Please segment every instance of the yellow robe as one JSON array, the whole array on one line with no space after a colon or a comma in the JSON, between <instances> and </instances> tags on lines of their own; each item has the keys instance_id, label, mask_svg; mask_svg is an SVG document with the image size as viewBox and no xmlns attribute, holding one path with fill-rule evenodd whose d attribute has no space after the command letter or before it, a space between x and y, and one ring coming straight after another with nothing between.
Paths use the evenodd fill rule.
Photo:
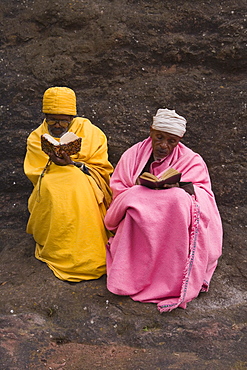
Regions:
<instances>
[{"instance_id":1,"label":"yellow robe","mask_svg":"<svg viewBox=\"0 0 247 370\"><path fill-rule=\"evenodd\" d=\"M111 200L111 192L109 186L109 177L113 169L108 160L107 149L107 141L103 132L86 119L78 117L73 120L69 130L82 137L81 151L75 155L71 156L72 160L85 163L91 175L84 174L77 166L59 166L53 163L48 166L43 176L41 174L50 158L41 150L40 136L49 131L45 121L29 135L27 142L27 151L24 163L24 172L33 184L34 188L28 202L28 207L30 215L26 231L34 236L36 243L35 257L46 263L59 279L77 282L83 280L95 279L105 274L105 246L109 236L103 221L107 209Z\"/></svg>"}]
</instances>

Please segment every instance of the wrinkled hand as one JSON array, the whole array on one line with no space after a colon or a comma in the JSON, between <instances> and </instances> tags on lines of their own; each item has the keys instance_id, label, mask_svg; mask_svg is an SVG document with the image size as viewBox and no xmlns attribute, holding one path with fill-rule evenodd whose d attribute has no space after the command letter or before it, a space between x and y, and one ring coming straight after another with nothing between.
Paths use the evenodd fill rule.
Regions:
<instances>
[{"instance_id":1,"label":"wrinkled hand","mask_svg":"<svg viewBox=\"0 0 247 370\"><path fill-rule=\"evenodd\" d=\"M54 152L50 153L49 154L50 159L57 165L61 166L72 165L73 165L73 162L70 157L66 152L62 151L61 152L62 158L57 156L56 156Z\"/></svg>"}]
</instances>

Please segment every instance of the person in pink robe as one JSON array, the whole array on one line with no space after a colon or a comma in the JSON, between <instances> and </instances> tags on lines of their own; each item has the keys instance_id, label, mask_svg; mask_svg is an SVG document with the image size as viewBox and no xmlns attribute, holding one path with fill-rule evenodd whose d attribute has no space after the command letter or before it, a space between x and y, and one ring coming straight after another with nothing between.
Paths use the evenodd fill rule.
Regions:
<instances>
[{"instance_id":1,"label":"person in pink robe","mask_svg":"<svg viewBox=\"0 0 247 370\"><path fill-rule=\"evenodd\" d=\"M112 176L110 184L113 194L113 201L105 216L105 226L114 233L107 245L107 287L110 292L119 295L128 295L135 301L156 303L160 312L169 311L177 307L186 308L186 304L196 297L202 291L207 291L218 260L222 252L222 223L211 187L210 179L207 167L201 156L190 149L180 142L186 130L186 120L173 110L165 109L159 109L153 119L153 123L150 129L150 137L136 144L126 151L120 159ZM166 186L166 188L158 190L139 185L138 178L144 171L149 172L159 177L171 167L182 173L181 182ZM189 191L181 186L184 182L189 183Z\"/></svg>"}]
</instances>

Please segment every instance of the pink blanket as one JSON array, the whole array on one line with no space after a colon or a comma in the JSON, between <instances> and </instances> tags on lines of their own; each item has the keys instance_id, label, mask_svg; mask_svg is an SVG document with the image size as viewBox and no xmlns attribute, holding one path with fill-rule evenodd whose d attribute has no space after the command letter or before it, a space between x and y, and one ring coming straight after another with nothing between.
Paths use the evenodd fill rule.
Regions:
<instances>
[{"instance_id":1,"label":"pink blanket","mask_svg":"<svg viewBox=\"0 0 247 370\"><path fill-rule=\"evenodd\" d=\"M221 254L222 242L222 230L221 221L212 191L207 168L202 158L184 145L180 143L164 161L152 163L151 172L158 176L171 166L182 173L181 181L193 181L196 196L190 195L180 188L152 190L140 185L134 185L136 180L149 158L152 151L151 139L149 138L135 145L124 153L117 166L111 180L111 185L114 199L107 213L105 220L106 227L115 232L115 236L110 239L107 248L107 287L111 292L121 295L129 295L133 300L157 303L160 312L169 311L177 307L186 308L186 304L198 295L200 291L208 290L209 283L217 264L217 260Z\"/></svg>"}]
</instances>

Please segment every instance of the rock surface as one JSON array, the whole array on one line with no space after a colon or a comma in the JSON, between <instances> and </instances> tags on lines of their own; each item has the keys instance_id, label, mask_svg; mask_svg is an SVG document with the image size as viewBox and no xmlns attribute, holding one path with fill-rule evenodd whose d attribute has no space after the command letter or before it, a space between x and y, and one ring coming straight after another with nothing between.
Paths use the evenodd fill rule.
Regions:
<instances>
[{"instance_id":1,"label":"rock surface","mask_svg":"<svg viewBox=\"0 0 247 370\"><path fill-rule=\"evenodd\" d=\"M247 367L246 348L246 203L246 95L247 39L246 34L247 12L245 1L239 0L214 1L108 0L55 0L2 0L0 4L1 42L0 56L1 92L0 182L1 214L0 252L1 260L0 295L0 368L5 369L64 369L75 370L96 368L117 369L243 369ZM79 114L88 118L105 132L108 138L110 159L114 166L125 149L147 136L152 118L158 108L167 107L186 117L188 122L188 129L183 142L204 157L208 165L224 228L224 251L208 292L189 304L187 310L178 309L168 314L159 314L155 305L133 302L127 297L114 296L105 289L105 278L73 285L57 280L46 266L34 258L34 241L24 232L27 219L27 200L32 188L22 171L26 137L42 122L41 101L43 93L49 86L70 86L77 93Z\"/></svg>"}]
</instances>

